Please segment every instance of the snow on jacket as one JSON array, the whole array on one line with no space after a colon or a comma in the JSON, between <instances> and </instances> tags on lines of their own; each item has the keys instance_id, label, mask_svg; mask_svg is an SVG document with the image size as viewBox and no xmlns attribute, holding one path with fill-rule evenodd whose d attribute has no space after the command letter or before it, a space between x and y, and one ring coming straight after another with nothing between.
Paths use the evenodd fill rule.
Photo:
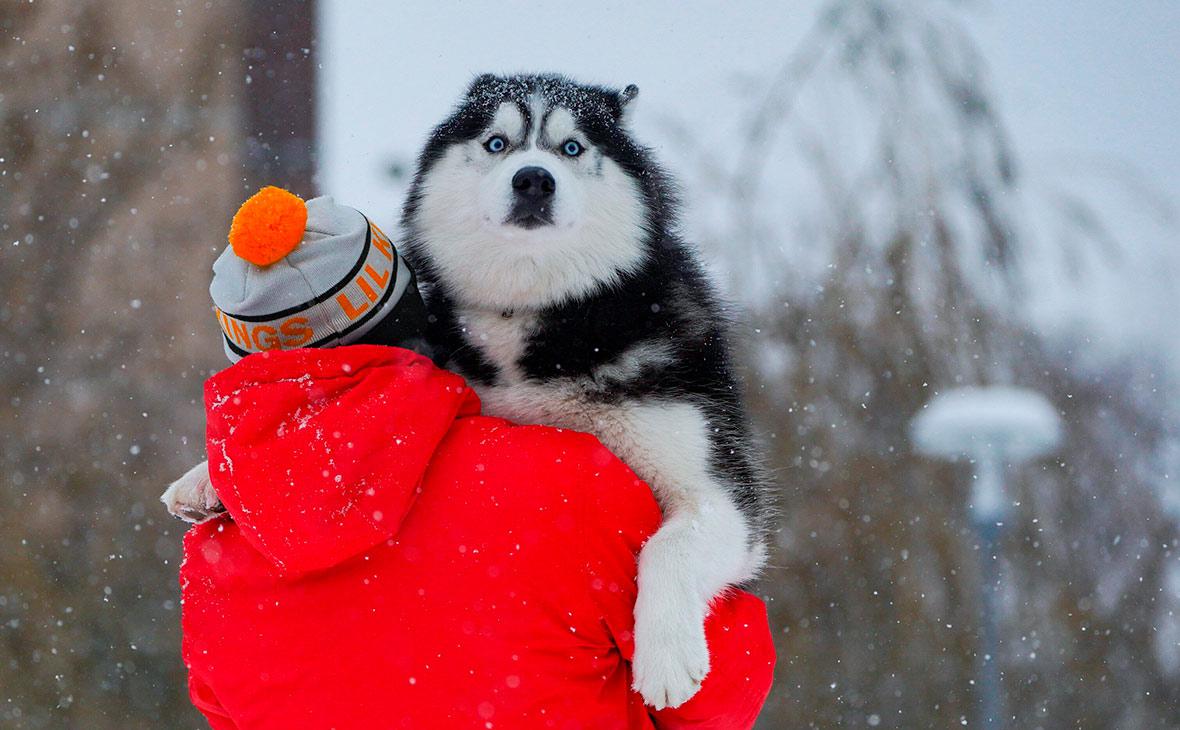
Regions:
<instances>
[{"instance_id":1,"label":"snow on jacket","mask_svg":"<svg viewBox=\"0 0 1180 730\"><path fill-rule=\"evenodd\" d=\"M649 488L592 436L479 416L479 400L461 378L406 350L371 345L255 354L207 381L209 470L229 515L194 527L184 536L182 644L192 700L215 729L358 728L750 728L770 689L774 655L764 605L751 594L736 592L717 602L707 626L713 667L697 696L679 708L650 713L629 687L637 551L661 520Z\"/></svg>"}]
</instances>

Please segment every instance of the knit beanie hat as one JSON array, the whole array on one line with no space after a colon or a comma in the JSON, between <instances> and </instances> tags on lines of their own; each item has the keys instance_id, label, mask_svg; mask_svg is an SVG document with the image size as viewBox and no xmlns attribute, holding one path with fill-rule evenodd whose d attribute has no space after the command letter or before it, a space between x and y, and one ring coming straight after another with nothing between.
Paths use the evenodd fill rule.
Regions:
<instances>
[{"instance_id":1,"label":"knit beanie hat","mask_svg":"<svg viewBox=\"0 0 1180 730\"><path fill-rule=\"evenodd\" d=\"M338 205L328 196L306 201L280 188L267 187L246 201L233 218L228 246L215 262L210 290L216 318L223 332L225 353L233 363L251 353L267 350L333 346L361 341L393 345L422 334L427 318L411 271L387 237L357 210Z\"/></svg>"}]
</instances>

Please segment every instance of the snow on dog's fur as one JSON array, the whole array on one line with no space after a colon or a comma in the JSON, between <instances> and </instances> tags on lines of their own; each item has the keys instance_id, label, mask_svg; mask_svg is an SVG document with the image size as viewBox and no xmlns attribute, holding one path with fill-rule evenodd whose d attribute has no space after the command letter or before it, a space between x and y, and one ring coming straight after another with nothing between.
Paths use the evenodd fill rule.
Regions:
<instances>
[{"instance_id":1,"label":"snow on dog's fur","mask_svg":"<svg viewBox=\"0 0 1180 730\"><path fill-rule=\"evenodd\" d=\"M763 562L767 479L751 451L751 438L732 369L722 308L692 249L677 236L672 186L646 150L632 139L626 124L627 109L638 91L632 86L621 91L578 84L560 76L478 77L451 116L434 130L421 156L403 215L404 252L422 283L432 325L427 337L439 363L464 375L481 396L485 412L519 422L559 426L593 433L650 484L664 511L664 523L641 550L635 622L634 686L653 707L677 706L695 694L710 666L703 625L712 599L726 587L752 580ZM208 510L207 473L197 469L176 482L162 498L173 512L199 516Z\"/></svg>"}]
</instances>

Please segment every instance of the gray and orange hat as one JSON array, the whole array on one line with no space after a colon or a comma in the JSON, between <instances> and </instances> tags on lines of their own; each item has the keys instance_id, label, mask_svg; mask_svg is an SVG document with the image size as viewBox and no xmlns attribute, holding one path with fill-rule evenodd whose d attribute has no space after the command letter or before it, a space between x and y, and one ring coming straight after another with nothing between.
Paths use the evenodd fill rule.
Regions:
<instances>
[{"instance_id":1,"label":"gray and orange hat","mask_svg":"<svg viewBox=\"0 0 1180 730\"><path fill-rule=\"evenodd\" d=\"M329 196L306 201L277 187L266 187L242 204L232 220L228 246L214 264L210 291L227 355L232 363L249 354L267 350L319 347L365 342L394 345L421 335L427 318L412 272L387 236L357 210L336 204Z\"/></svg>"}]
</instances>

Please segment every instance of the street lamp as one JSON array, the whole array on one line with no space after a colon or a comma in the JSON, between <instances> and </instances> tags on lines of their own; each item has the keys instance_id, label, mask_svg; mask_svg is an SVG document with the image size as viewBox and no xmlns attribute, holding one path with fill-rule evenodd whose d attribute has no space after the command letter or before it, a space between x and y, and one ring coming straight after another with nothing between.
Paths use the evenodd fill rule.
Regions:
<instances>
[{"instance_id":1,"label":"street lamp","mask_svg":"<svg viewBox=\"0 0 1180 730\"><path fill-rule=\"evenodd\" d=\"M1011 501L1004 494L1003 475L1005 468L1049 453L1060 444L1062 427L1059 416L1047 399L1038 392L1022 388L991 386L952 389L933 398L911 423L911 437L919 452L932 457L953 460L965 457L974 465L974 477L969 506L972 523L983 545L981 620L983 631L980 670L981 726L999 729L1003 723L1004 709L997 663L999 639L994 595L999 583L999 567L996 553L1000 532Z\"/></svg>"}]
</instances>

